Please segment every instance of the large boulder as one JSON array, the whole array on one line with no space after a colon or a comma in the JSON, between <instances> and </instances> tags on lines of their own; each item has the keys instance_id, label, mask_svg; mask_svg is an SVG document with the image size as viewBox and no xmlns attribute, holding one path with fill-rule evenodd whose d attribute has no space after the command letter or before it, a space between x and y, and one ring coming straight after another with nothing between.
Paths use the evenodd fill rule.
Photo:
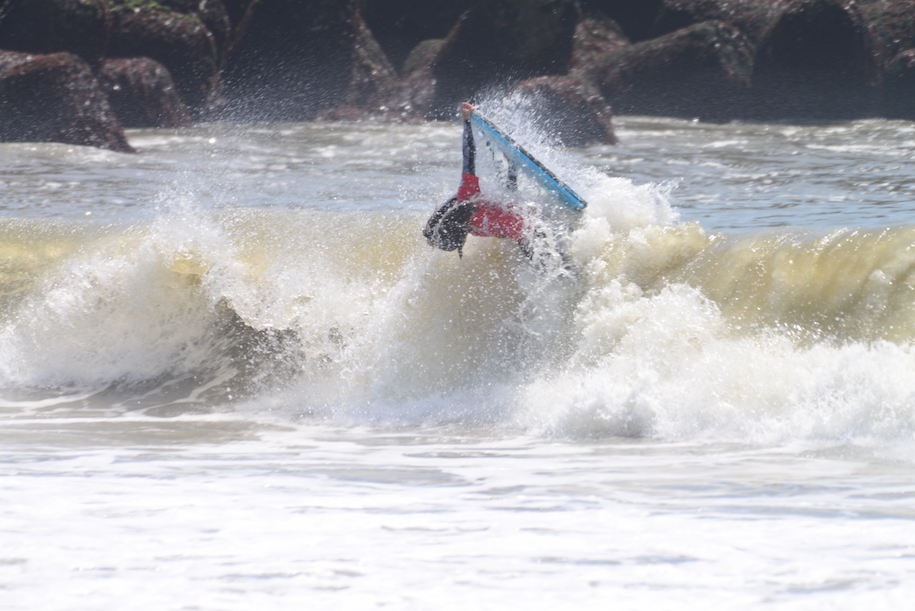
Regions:
<instances>
[{"instance_id":1,"label":"large boulder","mask_svg":"<svg viewBox=\"0 0 915 611\"><path fill-rule=\"evenodd\" d=\"M232 31L232 23L225 3L221 0L156 0L163 6L172 11L198 19L212 34L216 47L217 60L221 68Z\"/></svg>"},{"instance_id":2,"label":"large boulder","mask_svg":"<svg viewBox=\"0 0 915 611\"><path fill-rule=\"evenodd\" d=\"M424 52L422 57L415 58L415 63L405 75L381 91L360 110L361 117L387 122L420 123L436 117L441 118L442 112L435 112L435 102L436 82L432 70L434 60L444 41L432 40L426 49L416 48ZM453 114L457 110L452 108Z\"/></svg>"},{"instance_id":3,"label":"large boulder","mask_svg":"<svg viewBox=\"0 0 915 611\"><path fill-rule=\"evenodd\" d=\"M226 103L223 116L236 120L308 120L333 107L359 105L393 81L394 71L360 16L355 0L254 0L239 26L229 52L224 74Z\"/></svg>"},{"instance_id":4,"label":"large boulder","mask_svg":"<svg viewBox=\"0 0 915 611\"><path fill-rule=\"evenodd\" d=\"M185 127L191 124L190 113L178 94L168 70L160 63L148 58L124 58L120 59L105 60L100 67L98 78L101 86L107 95L111 106L122 125L129 128L152 128L159 127L168 128Z\"/></svg>"},{"instance_id":5,"label":"large boulder","mask_svg":"<svg viewBox=\"0 0 915 611\"><path fill-rule=\"evenodd\" d=\"M735 26L745 34L753 48L754 66L751 91L748 96L735 99L733 117L756 120L795 119L839 119L865 115L875 111L876 92L873 87L877 82L873 50L859 4L850 0L664 0L656 25L656 33L665 34L709 20L723 21Z\"/></svg>"},{"instance_id":6,"label":"large boulder","mask_svg":"<svg viewBox=\"0 0 915 611\"><path fill-rule=\"evenodd\" d=\"M894 118L915 119L915 0L868 0L859 4L858 8L867 26L868 40L875 66L878 71L877 79L884 87L884 105L882 109L885 115Z\"/></svg>"},{"instance_id":7,"label":"large boulder","mask_svg":"<svg viewBox=\"0 0 915 611\"><path fill-rule=\"evenodd\" d=\"M112 7L114 25L108 51L109 58L149 57L159 62L168 69L182 99L195 115L206 111L208 101L218 84L220 54L213 34L198 16L169 10L157 2L150 1L130 2L126 0L113 0Z\"/></svg>"},{"instance_id":8,"label":"large boulder","mask_svg":"<svg viewBox=\"0 0 915 611\"><path fill-rule=\"evenodd\" d=\"M83 59L94 64L104 56L112 25L108 2L104 0L8 0L0 4L0 49L40 54L47 54L65 51L79 55Z\"/></svg>"},{"instance_id":9,"label":"large boulder","mask_svg":"<svg viewBox=\"0 0 915 611\"><path fill-rule=\"evenodd\" d=\"M868 115L879 110L874 103L878 98L873 87L877 82L877 69L869 40L868 27L855 2L847 0L784 0L777 18L766 30L757 46L753 82L754 99L745 118L760 120L773 120L789 118L828 120L853 118Z\"/></svg>"},{"instance_id":10,"label":"large boulder","mask_svg":"<svg viewBox=\"0 0 915 611\"><path fill-rule=\"evenodd\" d=\"M698 24L661 37L623 47L616 51L597 56L590 61L579 64L573 71L574 76L593 83L618 114L636 114L661 115L708 120L727 120L733 112L733 101L745 95L750 84L753 62L751 46L746 36L733 26L722 22L712 21Z\"/></svg>"},{"instance_id":11,"label":"large boulder","mask_svg":"<svg viewBox=\"0 0 915 611\"><path fill-rule=\"evenodd\" d=\"M594 16L602 15L616 21L630 40L637 42L653 37L653 30L657 15L663 0L580 0L580 4L587 15Z\"/></svg>"},{"instance_id":12,"label":"large boulder","mask_svg":"<svg viewBox=\"0 0 915 611\"><path fill-rule=\"evenodd\" d=\"M77 56L69 53L35 55L0 50L0 141L58 142L99 147L121 152L134 152L88 64Z\"/></svg>"},{"instance_id":13,"label":"large boulder","mask_svg":"<svg viewBox=\"0 0 915 611\"><path fill-rule=\"evenodd\" d=\"M460 18L477 0L362 0L361 11L368 26L394 66L401 72L408 55L423 41L433 39L444 39Z\"/></svg>"},{"instance_id":14,"label":"large boulder","mask_svg":"<svg viewBox=\"0 0 915 611\"><path fill-rule=\"evenodd\" d=\"M885 96L884 111L887 117L911 120L915 119L915 47L901 52L888 63L885 72Z\"/></svg>"},{"instance_id":15,"label":"large boulder","mask_svg":"<svg viewBox=\"0 0 915 611\"><path fill-rule=\"evenodd\" d=\"M567 74L572 51L572 43L579 12L574 2L567 0L479 0L460 20L448 36L432 65L432 74L435 81L435 110L445 116L450 116L457 103L480 94L496 94L506 91L519 81L538 76Z\"/></svg>"},{"instance_id":16,"label":"large boulder","mask_svg":"<svg viewBox=\"0 0 915 611\"><path fill-rule=\"evenodd\" d=\"M446 119L455 117L459 101L472 99L478 91L490 98L502 95L521 99L529 112L538 116L538 121L563 144L574 146L616 142L612 124L612 109L596 88L584 79L559 76L536 76L518 81L523 73L519 63L511 61L512 54L501 54L505 64L496 64L489 72L489 88L482 74L449 94L441 90L443 80L447 83L442 66L452 60L456 49L475 48L467 39L466 23L474 15L472 11L452 32L447 39L429 39L417 45L404 63L403 75L397 82L370 101L366 108L366 115L385 121L418 122L429 118ZM601 56L631 44L616 23L604 16L596 15L578 20L571 41L564 39L560 48L563 57L561 73L571 66L586 64ZM537 68L528 63L527 72L551 72L556 65L544 62Z\"/></svg>"},{"instance_id":17,"label":"large boulder","mask_svg":"<svg viewBox=\"0 0 915 611\"><path fill-rule=\"evenodd\" d=\"M664 35L705 21L722 21L735 26L744 33L752 44L757 45L772 27L786 8L788 0L663 0L658 12L652 31L654 36Z\"/></svg>"},{"instance_id":18,"label":"large boulder","mask_svg":"<svg viewBox=\"0 0 915 611\"><path fill-rule=\"evenodd\" d=\"M350 53L351 66L350 71L350 82L343 103L347 105L359 108L363 108L382 91L389 89L395 80L396 74L390 63L386 54L374 37L361 15L356 12L351 21L355 36Z\"/></svg>"},{"instance_id":19,"label":"large boulder","mask_svg":"<svg viewBox=\"0 0 915 611\"><path fill-rule=\"evenodd\" d=\"M616 144L617 140L612 125L612 109L594 86L579 79L567 77L538 77L519 82L510 93L510 97L523 98L532 115L537 117L537 123L561 144L568 146L586 146L598 144Z\"/></svg>"},{"instance_id":20,"label":"large boulder","mask_svg":"<svg viewBox=\"0 0 915 611\"><path fill-rule=\"evenodd\" d=\"M223 0L223 4L230 21L230 23L233 28L241 22L252 0Z\"/></svg>"},{"instance_id":21,"label":"large boulder","mask_svg":"<svg viewBox=\"0 0 915 611\"><path fill-rule=\"evenodd\" d=\"M585 66L595 61L601 56L616 52L630 45L630 41L616 21L598 14L585 16L579 20L574 34L572 55L570 59L570 69L574 71L578 67Z\"/></svg>"}]
</instances>

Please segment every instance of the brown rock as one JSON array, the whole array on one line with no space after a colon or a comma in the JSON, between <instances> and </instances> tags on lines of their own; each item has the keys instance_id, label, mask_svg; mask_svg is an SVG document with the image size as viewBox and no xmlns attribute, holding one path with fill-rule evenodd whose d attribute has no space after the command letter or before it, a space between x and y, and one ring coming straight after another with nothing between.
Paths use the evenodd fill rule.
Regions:
<instances>
[{"instance_id":1,"label":"brown rock","mask_svg":"<svg viewBox=\"0 0 915 611\"><path fill-rule=\"evenodd\" d=\"M95 64L105 55L113 20L106 0L11 0L0 3L0 14L7 10L0 20L0 49L40 54L46 54L67 51L78 55L86 61Z\"/></svg>"},{"instance_id":2,"label":"brown rock","mask_svg":"<svg viewBox=\"0 0 915 611\"><path fill-rule=\"evenodd\" d=\"M748 118L763 120L791 118L812 119L847 119L869 114L876 110L874 85L879 79L873 52L868 41L867 26L855 2L848 0L785 0L776 20L768 27L758 43L753 78L753 102L748 108Z\"/></svg>"},{"instance_id":3,"label":"brown rock","mask_svg":"<svg viewBox=\"0 0 915 611\"><path fill-rule=\"evenodd\" d=\"M173 11L199 19L212 35L216 46L217 60L220 67L225 58L227 47L231 34L232 26L227 7L222 0L157 0L160 4Z\"/></svg>"},{"instance_id":4,"label":"brown rock","mask_svg":"<svg viewBox=\"0 0 915 611\"><path fill-rule=\"evenodd\" d=\"M241 22L252 0L223 0L223 4L225 8L230 21L230 23L233 28Z\"/></svg>"},{"instance_id":5,"label":"brown rock","mask_svg":"<svg viewBox=\"0 0 915 611\"><path fill-rule=\"evenodd\" d=\"M862 10L863 3L850 0L665 0L658 17L656 32L667 33L700 22L712 19L730 23L746 34L754 50L753 88L748 96L733 99L733 117L757 120L799 119L842 119L871 114L876 111L877 91L873 88L879 80L875 51ZM882 7L889 3L881 1L877 3Z\"/></svg>"},{"instance_id":6,"label":"brown rock","mask_svg":"<svg viewBox=\"0 0 915 611\"><path fill-rule=\"evenodd\" d=\"M386 55L368 28L360 14L356 13L352 18L351 22L355 35L351 52L352 68L350 85L345 100L346 105L358 107L363 107L381 92L390 88L395 80L395 72L391 66Z\"/></svg>"},{"instance_id":7,"label":"brown rock","mask_svg":"<svg viewBox=\"0 0 915 611\"><path fill-rule=\"evenodd\" d=\"M653 35L658 36L666 34L707 21L722 21L737 27L745 34L754 46L759 43L785 10L789 0L664 0L659 10L653 29Z\"/></svg>"},{"instance_id":8,"label":"brown rock","mask_svg":"<svg viewBox=\"0 0 915 611\"><path fill-rule=\"evenodd\" d=\"M887 117L911 120L915 119L915 47L901 52L888 63L885 72L885 94L884 111Z\"/></svg>"},{"instance_id":9,"label":"brown rock","mask_svg":"<svg viewBox=\"0 0 915 611\"><path fill-rule=\"evenodd\" d=\"M751 45L744 34L729 24L714 21L698 24L658 38L624 47L618 51L601 55L588 63L577 66L572 75L595 84L618 114L637 114L662 115L709 120L725 120L733 110L730 100L743 96L749 86L752 69Z\"/></svg>"},{"instance_id":10,"label":"brown rock","mask_svg":"<svg viewBox=\"0 0 915 611\"><path fill-rule=\"evenodd\" d=\"M429 39L421 42L411 51L404 62L402 69L401 74L408 75L420 69L431 66L438 54L445 44L445 39Z\"/></svg>"},{"instance_id":11,"label":"brown rock","mask_svg":"<svg viewBox=\"0 0 915 611\"><path fill-rule=\"evenodd\" d=\"M662 4L662 0L580 0L581 5L586 14L593 16L602 15L613 20L620 25L627 38L633 41L639 42L653 37L653 27L659 10Z\"/></svg>"},{"instance_id":12,"label":"brown rock","mask_svg":"<svg viewBox=\"0 0 915 611\"><path fill-rule=\"evenodd\" d=\"M393 81L394 71L362 20L354 0L254 0L239 27L229 52L225 71L226 89L226 107L223 116L236 120L309 120L332 108L361 105Z\"/></svg>"},{"instance_id":13,"label":"brown rock","mask_svg":"<svg viewBox=\"0 0 915 611\"><path fill-rule=\"evenodd\" d=\"M166 128L186 127L191 124L190 113L178 94L167 68L154 60L148 58L109 59L102 63L99 72L99 81L108 98L113 110L124 127L147 128L161 127Z\"/></svg>"},{"instance_id":14,"label":"brown rock","mask_svg":"<svg viewBox=\"0 0 915 611\"><path fill-rule=\"evenodd\" d=\"M631 44L618 24L610 18L599 15L585 16L577 24L573 40L573 48L569 69L574 70L578 67L590 64L602 55L618 51Z\"/></svg>"},{"instance_id":15,"label":"brown rock","mask_svg":"<svg viewBox=\"0 0 915 611\"><path fill-rule=\"evenodd\" d=\"M362 0L361 11L369 27L393 65L403 74L408 71L404 65L409 54L423 41L433 39L444 39L457 22L460 16L474 5L475 0Z\"/></svg>"},{"instance_id":16,"label":"brown rock","mask_svg":"<svg viewBox=\"0 0 915 611\"><path fill-rule=\"evenodd\" d=\"M435 111L443 116L451 116L459 101L471 99L480 92L494 93L507 90L521 80L538 76L565 74L568 70L578 12L574 4L565 0L481 0L468 11L449 34L432 67L435 82Z\"/></svg>"},{"instance_id":17,"label":"brown rock","mask_svg":"<svg viewBox=\"0 0 915 611\"><path fill-rule=\"evenodd\" d=\"M431 64L414 68L409 74L400 79L369 102L364 109L363 116L381 121L413 123L419 123L434 117L436 82L431 70Z\"/></svg>"},{"instance_id":18,"label":"brown rock","mask_svg":"<svg viewBox=\"0 0 915 611\"><path fill-rule=\"evenodd\" d=\"M151 3L135 8L125 5L116 6L113 12L115 19L108 55L112 58L123 57L149 57L163 64L169 71L180 96L193 113L203 113L209 97L217 86L219 55L214 36L198 17L177 12L162 10L161 5Z\"/></svg>"},{"instance_id":19,"label":"brown rock","mask_svg":"<svg viewBox=\"0 0 915 611\"><path fill-rule=\"evenodd\" d=\"M538 77L523 81L514 87L510 95L524 97L536 111L539 123L549 133L554 136L565 146L587 146L597 144L614 144L618 142L612 126L612 110L607 102L593 86L578 79L567 77Z\"/></svg>"},{"instance_id":20,"label":"brown rock","mask_svg":"<svg viewBox=\"0 0 915 611\"><path fill-rule=\"evenodd\" d=\"M75 55L68 53L37 55L4 51L0 53L0 141L58 142L98 147L120 152L133 152L118 121L88 64Z\"/></svg>"}]
</instances>

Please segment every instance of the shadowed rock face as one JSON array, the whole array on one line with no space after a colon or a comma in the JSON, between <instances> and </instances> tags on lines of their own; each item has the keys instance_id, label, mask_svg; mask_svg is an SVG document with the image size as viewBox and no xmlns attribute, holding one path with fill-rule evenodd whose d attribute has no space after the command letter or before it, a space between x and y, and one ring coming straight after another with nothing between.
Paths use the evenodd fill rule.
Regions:
<instances>
[{"instance_id":1,"label":"shadowed rock face","mask_svg":"<svg viewBox=\"0 0 915 611\"><path fill-rule=\"evenodd\" d=\"M401 72L408 55L421 42L431 39L444 39L463 13L470 9L476 0L361 0L361 11L366 23L389 58L392 65Z\"/></svg>"},{"instance_id":2,"label":"shadowed rock face","mask_svg":"<svg viewBox=\"0 0 915 611\"><path fill-rule=\"evenodd\" d=\"M124 57L149 57L164 65L168 69L183 100L194 113L201 113L206 107L209 96L216 86L219 72L218 50L213 35L200 19L194 16L162 10L158 6L138 8L132 8L128 3L115 7L113 33L109 45L108 56L113 58Z\"/></svg>"},{"instance_id":3,"label":"shadowed rock face","mask_svg":"<svg viewBox=\"0 0 915 611\"><path fill-rule=\"evenodd\" d=\"M207 29L212 36L216 47L216 54L218 63L221 68L232 31L232 26L228 11L222 0L157 0L158 3L174 12L198 19ZM118 3L124 0L113 0Z\"/></svg>"},{"instance_id":4,"label":"shadowed rock face","mask_svg":"<svg viewBox=\"0 0 915 611\"><path fill-rule=\"evenodd\" d=\"M11 2L0 2L0 49L42 54L66 51L76 54L86 61L94 64L105 55L112 27L112 18L107 0L11 0Z\"/></svg>"},{"instance_id":5,"label":"shadowed rock face","mask_svg":"<svg viewBox=\"0 0 915 611\"><path fill-rule=\"evenodd\" d=\"M915 3L911 0L869 0L860 4L858 8L867 24L867 32L872 50L872 55L879 71L878 83L884 87L883 96L883 103L880 114L894 118L915 119Z\"/></svg>"},{"instance_id":6,"label":"shadowed rock face","mask_svg":"<svg viewBox=\"0 0 915 611\"><path fill-rule=\"evenodd\" d=\"M709 120L833 120L875 115L915 119L915 0L204 0L0 0L0 48L23 53L4 52L3 117L5 121L0 138L89 143L121 151L126 144L105 97L129 126L181 126L191 117L250 121L351 120L415 121L454 117L458 102L513 93L534 99L568 144L611 141L610 112L668 115ZM79 102L94 110L96 119L73 108ZM31 104L29 95L39 95L41 103ZM51 117L52 106L63 118Z\"/></svg>"},{"instance_id":7,"label":"shadowed rock face","mask_svg":"<svg viewBox=\"0 0 915 611\"><path fill-rule=\"evenodd\" d=\"M565 146L587 146L597 144L616 144L617 140L612 125L612 110L607 102L593 86L578 79L567 77L538 77L524 81L515 86L509 95L522 97L532 108L540 126Z\"/></svg>"},{"instance_id":8,"label":"shadowed rock face","mask_svg":"<svg viewBox=\"0 0 915 611\"><path fill-rule=\"evenodd\" d=\"M578 15L575 4L566 0L482 0L464 15L448 36L434 63L433 76L436 81L435 104L436 111L452 113L456 104L486 90L506 90L519 81L537 76L565 74L568 70L572 47L572 42Z\"/></svg>"},{"instance_id":9,"label":"shadowed rock face","mask_svg":"<svg viewBox=\"0 0 915 611\"><path fill-rule=\"evenodd\" d=\"M802 117L826 119L853 118L868 110L872 93L871 85L876 71L867 42L866 26L854 4L837 0L793 0L785 3L785 8L764 35L758 46L753 82L756 98L748 107L747 118L767 120L789 117Z\"/></svg>"},{"instance_id":10,"label":"shadowed rock face","mask_svg":"<svg viewBox=\"0 0 915 611\"><path fill-rule=\"evenodd\" d=\"M226 92L226 117L247 120L309 120L331 107L349 105L368 98L375 84L372 79L393 79L393 70L359 15L355 0L254 0L239 26L228 56L225 72Z\"/></svg>"},{"instance_id":11,"label":"shadowed rock face","mask_svg":"<svg viewBox=\"0 0 915 611\"><path fill-rule=\"evenodd\" d=\"M731 101L745 94L749 86L752 69L751 45L741 31L726 23L712 21L698 24L658 38L624 47L619 50L596 57L577 66L572 74L595 84L617 113L636 114L651 114L717 120L731 112Z\"/></svg>"},{"instance_id":12,"label":"shadowed rock face","mask_svg":"<svg viewBox=\"0 0 915 611\"><path fill-rule=\"evenodd\" d=\"M120 122L124 127L143 128L152 128L159 127L168 128L185 127L191 124L190 114L186 106L181 100L168 71L163 65L149 58L129 58L104 61L99 70L99 82Z\"/></svg>"},{"instance_id":13,"label":"shadowed rock face","mask_svg":"<svg viewBox=\"0 0 915 611\"><path fill-rule=\"evenodd\" d=\"M611 19L600 15L583 17L577 24L573 40L573 49L570 61L570 69L574 70L598 60L601 56L619 51L631 44L617 23Z\"/></svg>"},{"instance_id":14,"label":"shadowed rock face","mask_svg":"<svg viewBox=\"0 0 915 611\"><path fill-rule=\"evenodd\" d=\"M653 27L653 36L661 36L706 21L721 21L735 26L745 34L752 45L756 46L773 26L791 0L663 0Z\"/></svg>"},{"instance_id":15,"label":"shadowed rock face","mask_svg":"<svg viewBox=\"0 0 915 611\"><path fill-rule=\"evenodd\" d=\"M862 8L864 3L847 0L665 0L658 16L655 29L658 34L672 32L709 19L720 20L734 25L746 35L753 52L752 86L747 95L735 98L727 118L759 120L790 119L841 119L871 114L877 111L879 96L873 87L880 79L873 36L869 32L872 28ZM864 0L884 8L889 3ZM909 13L915 8L915 3L907 1Z\"/></svg>"},{"instance_id":16,"label":"shadowed rock face","mask_svg":"<svg viewBox=\"0 0 915 611\"><path fill-rule=\"evenodd\" d=\"M122 129L89 66L77 56L67 53L36 55L12 52L0 52L0 141L48 141L99 147L121 152L133 152L125 137Z\"/></svg>"},{"instance_id":17,"label":"shadowed rock face","mask_svg":"<svg viewBox=\"0 0 915 611\"><path fill-rule=\"evenodd\" d=\"M592 16L602 15L611 19L618 23L625 35L634 42L638 42L651 38L654 34L654 25L663 0L580 0L581 6L585 13Z\"/></svg>"}]
</instances>

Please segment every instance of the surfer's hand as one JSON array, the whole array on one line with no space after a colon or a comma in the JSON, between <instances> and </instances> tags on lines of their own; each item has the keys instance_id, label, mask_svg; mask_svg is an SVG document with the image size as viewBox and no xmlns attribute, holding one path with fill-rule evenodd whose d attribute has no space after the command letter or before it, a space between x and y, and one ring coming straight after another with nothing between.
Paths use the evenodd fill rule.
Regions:
<instances>
[{"instance_id":1,"label":"surfer's hand","mask_svg":"<svg viewBox=\"0 0 915 611\"><path fill-rule=\"evenodd\" d=\"M469 121L471 117L471 113L475 111L475 107L470 104L466 102L463 102L461 108L461 115L465 121Z\"/></svg>"}]
</instances>

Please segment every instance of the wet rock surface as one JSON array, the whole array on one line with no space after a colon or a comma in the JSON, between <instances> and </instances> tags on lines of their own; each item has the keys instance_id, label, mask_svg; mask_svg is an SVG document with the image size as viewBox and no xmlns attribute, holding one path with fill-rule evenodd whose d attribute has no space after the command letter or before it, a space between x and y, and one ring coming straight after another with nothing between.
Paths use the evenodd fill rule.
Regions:
<instances>
[{"instance_id":1,"label":"wet rock surface","mask_svg":"<svg viewBox=\"0 0 915 611\"><path fill-rule=\"evenodd\" d=\"M612 113L655 114L716 121L745 120L815 121L872 117L915 118L915 0L452 0L7 0L0 3L0 46L7 72L0 95L4 120L0 136L4 140L41 139L126 149L120 125L174 127L202 120L246 121L363 120L412 122L454 118L457 102L530 95L540 119L571 145L613 141ZM75 119L66 106L82 96L96 111L97 120ZM42 91L44 112L29 106L23 91ZM70 118L47 120L51 107Z\"/></svg>"},{"instance_id":2,"label":"wet rock surface","mask_svg":"<svg viewBox=\"0 0 915 611\"><path fill-rule=\"evenodd\" d=\"M80 145L94 146L120 152L133 152L116 117L112 111L106 97L88 64L75 55L68 53L59 53L36 55L7 51L0 53L0 141L49 141Z\"/></svg>"}]
</instances>

